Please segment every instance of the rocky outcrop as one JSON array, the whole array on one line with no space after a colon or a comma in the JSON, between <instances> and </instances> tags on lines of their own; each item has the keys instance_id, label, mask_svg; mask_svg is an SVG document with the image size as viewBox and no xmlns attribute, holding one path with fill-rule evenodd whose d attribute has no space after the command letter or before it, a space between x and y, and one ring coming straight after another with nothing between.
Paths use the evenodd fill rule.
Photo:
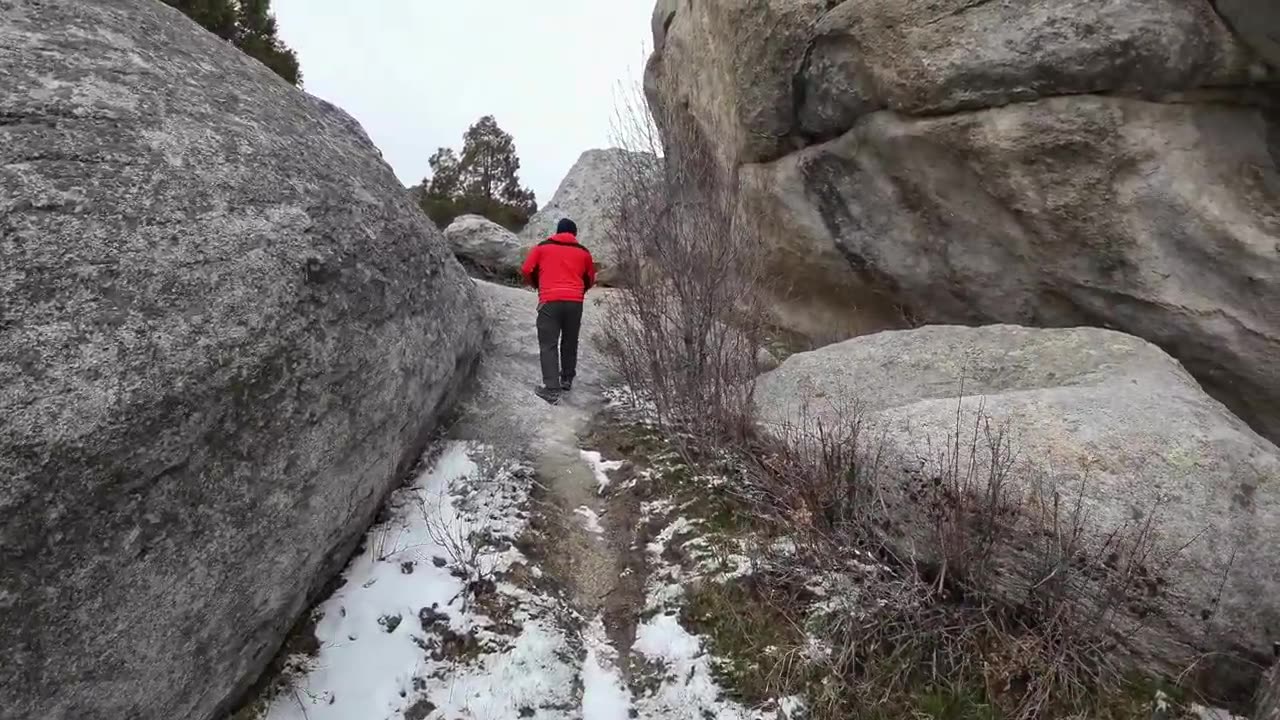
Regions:
<instances>
[{"instance_id":1,"label":"rocky outcrop","mask_svg":"<svg viewBox=\"0 0 1280 720\"><path fill-rule=\"evenodd\" d=\"M445 231L444 235L455 255L463 264L479 275L501 280L519 280L521 266L530 246L523 244L517 236L498 224L478 215L464 215L455 219Z\"/></svg>"},{"instance_id":2,"label":"rocky outcrop","mask_svg":"<svg viewBox=\"0 0 1280 720\"><path fill-rule=\"evenodd\" d=\"M1272 3L1261 3L1248 0L1213 0L1218 11L1241 37L1252 47L1274 68L1280 68L1280 8Z\"/></svg>"},{"instance_id":3,"label":"rocky outcrop","mask_svg":"<svg viewBox=\"0 0 1280 720\"><path fill-rule=\"evenodd\" d=\"M1010 506L1018 508L1008 522L1010 540L995 549L994 587L1011 600L1020 603L1051 574L1071 575L1077 601L1100 602L1120 586L1115 558L1128 558L1149 517L1154 551L1137 561L1142 581L1118 605L1117 639L1142 666L1178 675L1199 659L1200 682L1222 696L1247 697L1259 661L1269 659L1280 619L1280 541L1273 529L1280 523L1280 452L1205 393L1177 362L1150 343L1116 332L1091 328L1044 330L1007 326L976 327L932 326L918 330L879 333L794 356L760 380L757 396L762 422L773 428L821 423L828 431L861 417L864 438L876 441L886 470L879 480L891 517L889 538L906 552L937 561L938 542L932 542L932 479L975 462L979 479L992 467L989 441L1003 432ZM1039 540L1055 516L1048 507L1073 508L1080 497L1081 512L1061 511L1057 528L1083 527L1082 551L1058 568ZM981 418L989 418L992 436L978 429ZM972 489L987 492L981 481Z\"/></svg>"},{"instance_id":4,"label":"rocky outcrop","mask_svg":"<svg viewBox=\"0 0 1280 720\"><path fill-rule=\"evenodd\" d=\"M618 190L619 167L634 168L640 163L653 162L656 171L657 160L651 156L614 148L588 151L583 154L565 177L551 201L541 209L521 232L520 237L529 245L542 241L554 233L558 221L563 218L573 219L579 228L578 240L592 252L598 266L600 282L605 285L624 285L626 281L617 271L612 235L614 219L612 211L615 194Z\"/></svg>"},{"instance_id":5,"label":"rocky outcrop","mask_svg":"<svg viewBox=\"0 0 1280 720\"><path fill-rule=\"evenodd\" d=\"M693 118L726 168L739 168L741 200L766 228L785 274L788 257L798 267L793 317L811 308L824 322L796 327L807 332L860 332L856 317L880 295L915 321L1111 327L1148 339L1180 359L1208 390L1265 435L1280 440L1280 365L1267 360L1280 352L1280 193L1273 88L1274 72L1237 38L1207 0L1144 0L993 2L877 0L834 4L819 0L713 1L687 6L659 2L647 87L658 106ZM1246 16L1263 29L1267 11L1251 9ZM1232 2L1218 7L1230 19Z\"/></svg>"},{"instance_id":6,"label":"rocky outcrop","mask_svg":"<svg viewBox=\"0 0 1280 720\"><path fill-rule=\"evenodd\" d=\"M585 426L596 410L606 381L614 378L595 338L606 319L610 302L617 290L596 289L589 292L586 300L580 337L578 373L573 390L557 407L550 407L532 392L541 384L539 349L535 324L538 300L536 291L477 280L477 293L485 318L486 343L480 368L464 402L456 435L494 445L512 445L519 449L516 455L539 454L552 445L573 447L576 456L575 433Z\"/></svg>"},{"instance_id":7,"label":"rocky outcrop","mask_svg":"<svg viewBox=\"0 0 1280 720\"><path fill-rule=\"evenodd\" d=\"M0 656L0 716L16 718L208 719L224 713L266 664L295 619L343 563L385 495L411 466L478 351L481 332L472 285L354 119L304 94L164 4L147 0L99 0L92 2L0 2L0 334Z\"/></svg>"}]
</instances>

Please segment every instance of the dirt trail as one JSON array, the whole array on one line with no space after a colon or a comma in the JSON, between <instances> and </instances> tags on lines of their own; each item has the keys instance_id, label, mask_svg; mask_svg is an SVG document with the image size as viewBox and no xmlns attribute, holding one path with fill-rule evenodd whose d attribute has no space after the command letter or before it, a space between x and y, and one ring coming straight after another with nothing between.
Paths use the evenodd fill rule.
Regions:
<instances>
[{"instance_id":1,"label":"dirt trail","mask_svg":"<svg viewBox=\"0 0 1280 720\"><path fill-rule=\"evenodd\" d=\"M420 474L389 501L384 520L371 529L364 549L347 565L341 586L313 610L315 650L305 656L285 657L287 667L261 697L252 698L240 717L271 720L327 720L412 718L416 720L476 720L530 718L545 720L697 720L710 714L732 720L746 716L721 713L700 641L681 630L672 607L663 606L641 618L653 596L650 542L662 527L642 520L640 510L650 491L626 465L605 477L597 450L609 461L632 456L641 468L646 465L606 403L607 364L591 342L583 343L576 389L561 405L550 407L534 395L532 383L539 373L537 340L531 323L536 297L520 290L479 282L490 323L489 345L469 396L460 404L441 458L431 458ZM599 324L602 312L593 306L585 319Z\"/></svg>"},{"instance_id":2,"label":"dirt trail","mask_svg":"<svg viewBox=\"0 0 1280 720\"><path fill-rule=\"evenodd\" d=\"M609 472L612 484L602 492L597 471L582 453L610 446L609 428L604 426L603 399L595 392L575 398L571 411L583 413L571 431L538 449L533 466L541 486L536 496L544 533L537 553L545 570L565 589L575 609L586 621L600 615L608 638L618 653L624 672L634 639L637 620L643 607L646 572L643 546L636 547L639 502L634 493L620 489L629 477L628 465ZM614 455L606 449L606 460Z\"/></svg>"},{"instance_id":3,"label":"dirt trail","mask_svg":"<svg viewBox=\"0 0 1280 720\"><path fill-rule=\"evenodd\" d=\"M544 549L548 570L562 582L568 591L576 609L585 617L594 617L613 588L616 577L616 559L604 533L587 529L594 518L603 525L606 509L597 492L597 484L593 470L583 459L577 447L556 446L541 451L535 462L535 472L545 491L545 516L549 522L548 547Z\"/></svg>"}]
</instances>

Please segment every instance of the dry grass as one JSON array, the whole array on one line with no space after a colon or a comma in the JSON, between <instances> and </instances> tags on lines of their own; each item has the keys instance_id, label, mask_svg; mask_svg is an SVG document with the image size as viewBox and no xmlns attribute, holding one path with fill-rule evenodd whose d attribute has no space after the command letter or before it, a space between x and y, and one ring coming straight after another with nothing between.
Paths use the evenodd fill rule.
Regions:
<instances>
[{"instance_id":1,"label":"dry grass","mask_svg":"<svg viewBox=\"0 0 1280 720\"><path fill-rule=\"evenodd\" d=\"M648 107L638 94L619 113L619 145L664 156L659 169L635 156L619 162L615 205L619 262L634 279L632 291L613 307L600 343L635 395L655 409L657 425L689 464L705 468L731 458L737 476L728 484L754 532L793 540L784 557L763 549L752 580L694 587L687 619L704 629L729 662L723 671L745 700L800 694L808 699L812 718L982 718L1127 717L1150 708L1152 686L1127 674L1117 662L1127 641L1143 630L1142 607L1161 571L1183 548L1158 548L1153 530L1159 507L1100 536L1086 506L1090 474L1083 468L1074 486L1064 484L1019 454L1014 432L961 400L950 432L907 458L900 438L888 439L858 407L842 408L834 425L802 414L795 424L761 438L752 425L757 353L768 329L760 299L769 296L762 240L735 200L738 177L719 168L696 122L685 113ZM841 589L822 597L814 586Z\"/></svg>"},{"instance_id":2,"label":"dry grass","mask_svg":"<svg viewBox=\"0 0 1280 720\"><path fill-rule=\"evenodd\" d=\"M1152 687L1114 662L1117 647L1142 627L1129 616L1132 598L1145 595L1151 566L1160 558L1149 519L1119 528L1096 543L1085 543L1087 518L1080 500L1069 503L1035 483L1025 485L1028 464L1020 462L1010 432L978 414L974 420L958 414L954 431L928 456L905 463L855 410L835 429L815 422L781 431L779 441L762 441L738 454L741 474L731 485L745 515L754 518L754 532L795 540L782 555L771 555L772 543L756 543L758 572L746 581L700 585L691 592L690 619L712 637L717 653L728 655L724 675L747 701L797 694L808 699L812 718L886 717L981 718L1124 717L1154 697ZM1013 561L1026 573L1007 571ZM1027 536L1041 539L1024 549Z\"/></svg>"}]
</instances>

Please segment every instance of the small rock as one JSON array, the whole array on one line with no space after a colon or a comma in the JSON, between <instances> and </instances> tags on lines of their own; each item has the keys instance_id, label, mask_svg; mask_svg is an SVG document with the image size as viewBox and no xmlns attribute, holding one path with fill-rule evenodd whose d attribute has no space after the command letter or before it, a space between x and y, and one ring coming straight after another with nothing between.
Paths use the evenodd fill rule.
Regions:
<instances>
[{"instance_id":1,"label":"small rock","mask_svg":"<svg viewBox=\"0 0 1280 720\"><path fill-rule=\"evenodd\" d=\"M424 607L419 612L419 620L424 630L431 630L434 626L442 624L447 626L448 622L448 618L447 614L440 612L436 609L438 605L434 604L430 607Z\"/></svg>"},{"instance_id":2,"label":"small rock","mask_svg":"<svg viewBox=\"0 0 1280 720\"><path fill-rule=\"evenodd\" d=\"M378 619L379 625L383 626L386 632L389 634L395 631L402 621L402 616L398 615L384 615Z\"/></svg>"}]
</instances>

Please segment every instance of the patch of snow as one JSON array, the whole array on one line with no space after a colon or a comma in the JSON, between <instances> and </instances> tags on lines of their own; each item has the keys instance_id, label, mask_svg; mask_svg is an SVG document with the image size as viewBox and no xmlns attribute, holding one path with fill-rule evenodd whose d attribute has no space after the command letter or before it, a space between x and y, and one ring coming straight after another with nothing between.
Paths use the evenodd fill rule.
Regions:
<instances>
[{"instance_id":1,"label":"patch of snow","mask_svg":"<svg viewBox=\"0 0 1280 720\"><path fill-rule=\"evenodd\" d=\"M628 720L631 712L631 697L616 669L617 654L607 638L601 617L597 616L587 628L583 638L587 652L582 671L583 694L581 712L581 720Z\"/></svg>"},{"instance_id":2,"label":"patch of snow","mask_svg":"<svg viewBox=\"0 0 1280 720\"><path fill-rule=\"evenodd\" d=\"M618 387L606 388L603 392L607 407L617 410L621 410L635 421L648 426L656 425L657 407L652 401L643 397L628 386L620 386Z\"/></svg>"},{"instance_id":3,"label":"patch of snow","mask_svg":"<svg viewBox=\"0 0 1280 720\"><path fill-rule=\"evenodd\" d=\"M573 511L584 519L584 525L587 531L597 534L604 534L604 529L599 521L599 516L589 507L584 505L577 508Z\"/></svg>"},{"instance_id":4,"label":"patch of snow","mask_svg":"<svg viewBox=\"0 0 1280 720\"><path fill-rule=\"evenodd\" d=\"M521 629L516 637L489 627L493 621L471 608L463 579L507 570L525 560L514 546L502 551L472 546L472 537L513 541L527 524L521 509L528 496L528 481L509 467L482 462L486 448L463 442L447 442L437 460L408 487L396 491L389 500L390 520L370 530L365 551L351 561L343 575L344 585L320 605L315 634L321 645L317 657L300 662L304 670L291 689L273 700L265 720L400 720L408 709L420 703L444 710L451 720L517 716L527 708L568 708L578 663L549 603L506 582L496 583L497 592L512 599L515 608L508 623ZM477 649L474 659L464 665L441 649L444 636L471 638ZM545 718L569 718L564 712L538 715Z\"/></svg>"},{"instance_id":5,"label":"patch of snow","mask_svg":"<svg viewBox=\"0 0 1280 720\"><path fill-rule=\"evenodd\" d=\"M658 659L671 663L690 660L700 655L702 651L702 642L687 632L674 615L662 614L649 619L637 628L634 649L653 659Z\"/></svg>"},{"instance_id":6,"label":"patch of snow","mask_svg":"<svg viewBox=\"0 0 1280 720\"><path fill-rule=\"evenodd\" d=\"M432 681L427 696L441 714L431 717L462 718L469 720L488 720L492 718L517 718L534 709L538 718L571 718L575 716L564 709L570 700L570 689L577 674L577 664L564 633L551 624L540 621L525 622L513 646L504 652L483 654L475 663L449 666L446 671L449 676ZM370 717L354 715L348 717L365 719Z\"/></svg>"},{"instance_id":7,"label":"patch of snow","mask_svg":"<svg viewBox=\"0 0 1280 720\"><path fill-rule=\"evenodd\" d=\"M797 720L804 716L807 706L803 698L796 696L788 696L779 699L779 709L782 715L785 720Z\"/></svg>"},{"instance_id":8,"label":"patch of snow","mask_svg":"<svg viewBox=\"0 0 1280 720\"><path fill-rule=\"evenodd\" d=\"M666 561L662 556L667 545L677 537L695 531L697 525L684 517L677 517L647 547L650 569L646 592L646 613L654 613L638 626L632 650L649 661L660 673L656 687L633 702L639 717L667 720L703 720L708 717L718 720L774 720L775 715L762 710L749 710L727 698L714 678L713 669L714 657L704 646L703 640L686 629L679 623L678 610L684 600L683 571L677 564ZM693 545L698 546L698 538L692 538Z\"/></svg>"},{"instance_id":9,"label":"patch of snow","mask_svg":"<svg viewBox=\"0 0 1280 720\"><path fill-rule=\"evenodd\" d=\"M647 590L644 610L646 613L660 611L681 601L684 596L684 588L680 580L681 572L677 569L667 567L653 573L654 579L659 581L650 583Z\"/></svg>"},{"instance_id":10,"label":"patch of snow","mask_svg":"<svg viewBox=\"0 0 1280 720\"><path fill-rule=\"evenodd\" d=\"M461 581L444 568L435 567L432 557L448 557L448 551L433 540L427 518L418 511L419 506L444 496L445 501L439 505L442 523L456 520L456 510L446 497L450 483L477 471L464 444L450 444L433 467L418 478L411 488L398 491L391 504L398 506L392 520L372 530L364 552L353 560L342 577L346 584L319 607L322 616L314 632L322 647L312 669L291 696L278 697L267 714L267 720L338 720L355 716L388 717L401 710L424 652L413 640L420 630L419 609L438 606L448 613L450 626L460 629L465 619L449 609L464 588ZM412 573L402 571L403 562L413 562ZM385 538L395 537L395 547L385 548Z\"/></svg>"},{"instance_id":11,"label":"patch of snow","mask_svg":"<svg viewBox=\"0 0 1280 720\"><path fill-rule=\"evenodd\" d=\"M685 630L675 616L663 614L649 619L638 627L634 650L664 666L664 675L661 683L652 693L636 700L641 717L664 718L697 718L712 717L718 720L747 720L758 715L723 697L724 693L715 681L712 673L711 656L703 651L702 641Z\"/></svg>"},{"instance_id":12,"label":"patch of snow","mask_svg":"<svg viewBox=\"0 0 1280 720\"><path fill-rule=\"evenodd\" d=\"M640 510L642 521L647 521L655 517L664 517L675 511L675 504L668 499L663 498L658 500L642 502Z\"/></svg>"},{"instance_id":13,"label":"patch of snow","mask_svg":"<svg viewBox=\"0 0 1280 720\"><path fill-rule=\"evenodd\" d=\"M581 455L584 461L591 467L597 482L597 494L603 495L612 481L608 474L622 467L624 463L620 461L605 461L600 452L581 450Z\"/></svg>"},{"instance_id":14,"label":"patch of snow","mask_svg":"<svg viewBox=\"0 0 1280 720\"><path fill-rule=\"evenodd\" d=\"M730 553L716 559L716 572L713 578L718 582L725 582L746 577L752 575L756 572L756 563L752 558L742 554Z\"/></svg>"},{"instance_id":15,"label":"patch of snow","mask_svg":"<svg viewBox=\"0 0 1280 720\"><path fill-rule=\"evenodd\" d=\"M729 484L729 479L723 475L715 474L717 475L699 475L692 478L690 482L709 488L719 488Z\"/></svg>"},{"instance_id":16,"label":"patch of snow","mask_svg":"<svg viewBox=\"0 0 1280 720\"><path fill-rule=\"evenodd\" d=\"M668 544L678 535L690 534L695 528L695 523L684 517L679 517L662 530L654 540L648 544L647 549L651 557L660 559Z\"/></svg>"},{"instance_id":17,"label":"patch of snow","mask_svg":"<svg viewBox=\"0 0 1280 720\"><path fill-rule=\"evenodd\" d=\"M676 535L690 533L696 526L686 518L680 517L663 529L654 540L646 546L650 564L650 573L646 593L645 612L662 611L679 602L684 594L684 572L680 566L666 561L663 557L666 548Z\"/></svg>"},{"instance_id":18,"label":"patch of snow","mask_svg":"<svg viewBox=\"0 0 1280 720\"><path fill-rule=\"evenodd\" d=\"M1189 707L1190 713L1199 720L1247 720L1244 717L1235 715L1227 710L1219 708L1212 708L1194 704Z\"/></svg>"}]
</instances>

